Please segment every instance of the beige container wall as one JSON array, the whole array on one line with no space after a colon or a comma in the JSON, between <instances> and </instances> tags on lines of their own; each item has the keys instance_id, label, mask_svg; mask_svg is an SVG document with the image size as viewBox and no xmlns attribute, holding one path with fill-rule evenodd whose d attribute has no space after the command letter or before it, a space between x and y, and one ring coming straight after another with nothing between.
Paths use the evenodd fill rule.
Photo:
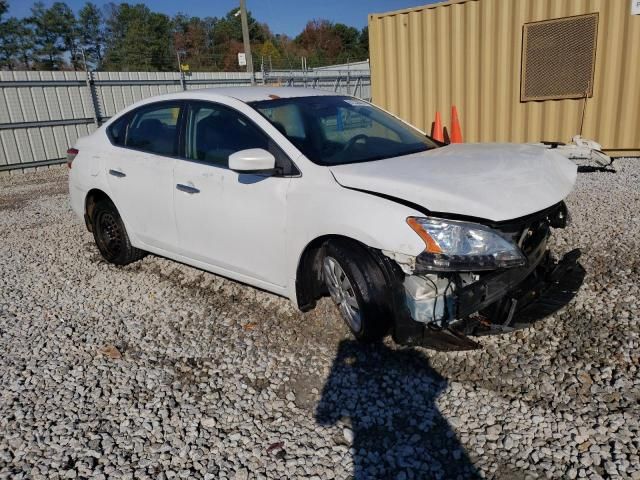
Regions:
<instances>
[{"instance_id":1,"label":"beige container wall","mask_svg":"<svg viewBox=\"0 0 640 480\"><path fill-rule=\"evenodd\" d=\"M455 0L450 2L369 16L370 46L373 102L429 132L436 111L440 111L445 125L449 125L451 104L455 104L459 112L464 140L470 142L505 142L568 141L579 131L584 99L520 102L520 82L523 24L529 22L599 12L599 20L593 97L587 99L582 137L596 140L615 155L640 155L640 16L631 16L629 0Z\"/></svg>"}]
</instances>

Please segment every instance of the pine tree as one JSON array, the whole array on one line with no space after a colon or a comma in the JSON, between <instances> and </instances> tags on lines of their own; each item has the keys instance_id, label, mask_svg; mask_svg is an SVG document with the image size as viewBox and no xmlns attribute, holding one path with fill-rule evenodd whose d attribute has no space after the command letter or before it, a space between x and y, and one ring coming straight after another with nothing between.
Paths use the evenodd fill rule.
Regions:
<instances>
[{"instance_id":1,"label":"pine tree","mask_svg":"<svg viewBox=\"0 0 640 480\"><path fill-rule=\"evenodd\" d=\"M78 40L75 16L70 8L64 2L55 2L48 10L42 2L36 2L32 8L32 16L28 19L34 30L34 55L43 69L56 70L65 67L64 53L68 52L72 64L75 68L79 67Z\"/></svg>"},{"instance_id":2,"label":"pine tree","mask_svg":"<svg viewBox=\"0 0 640 480\"><path fill-rule=\"evenodd\" d=\"M33 33L25 21L10 16L6 21L0 22L0 65L12 70L19 69L29 70L32 66Z\"/></svg>"},{"instance_id":3,"label":"pine tree","mask_svg":"<svg viewBox=\"0 0 640 480\"><path fill-rule=\"evenodd\" d=\"M101 68L103 59L104 39L103 17L98 7L93 2L87 2L83 8L79 11L78 20L78 34L81 47L84 51L85 56L88 66L93 69L97 69Z\"/></svg>"},{"instance_id":4,"label":"pine tree","mask_svg":"<svg viewBox=\"0 0 640 480\"><path fill-rule=\"evenodd\" d=\"M107 49L105 54L104 63L106 69L111 70L142 71L169 71L176 70L175 58L172 47L171 38L171 22L168 16L153 12L147 7L141 4L131 5L127 4L111 5L111 11L106 21Z\"/></svg>"}]
</instances>

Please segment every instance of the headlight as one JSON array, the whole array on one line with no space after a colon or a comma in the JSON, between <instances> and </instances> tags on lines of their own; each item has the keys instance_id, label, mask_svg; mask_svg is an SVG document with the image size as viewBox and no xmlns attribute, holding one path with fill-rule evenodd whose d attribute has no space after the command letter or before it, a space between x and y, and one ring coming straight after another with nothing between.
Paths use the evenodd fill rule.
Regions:
<instances>
[{"instance_id":1,"label":"headlight","mask_svg":"<svg viewBox=\"0 0 640 480\"><path fill-rule=\"evenodd\" d=\"M423 266L434 271L467 271L490 270L521 266L526 263L526 259L519 248L490 228L480 224L434 218L409 217L406 222L422 239L426 244L425 252L420 256Z\"/></svg>"}]
</instances>

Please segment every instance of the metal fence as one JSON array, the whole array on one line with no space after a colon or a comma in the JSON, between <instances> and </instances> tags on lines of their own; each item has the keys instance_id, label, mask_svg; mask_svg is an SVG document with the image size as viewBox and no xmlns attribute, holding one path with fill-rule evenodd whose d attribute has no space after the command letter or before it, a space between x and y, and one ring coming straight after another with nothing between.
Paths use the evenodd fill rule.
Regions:
<instances>
[{"instance_id":1,"label":"metal fence","mask_svg":"<svg viewBox=\"0 0 640 480\"><path fill-rule=\"evenodd\" d=\"M96 72L0 71L0 171L40 167L64 162L66 151L80 137L90 134L103 122L127 106L142 99L161 94L201 88L250 85L250 75L243 72L195 72L185 77L176 72ZM318 88L356 96L368 100L371 96L370 71L347 69L336 70L259 72L255 74L257 84Z\"/></svg>"}]
</instances>

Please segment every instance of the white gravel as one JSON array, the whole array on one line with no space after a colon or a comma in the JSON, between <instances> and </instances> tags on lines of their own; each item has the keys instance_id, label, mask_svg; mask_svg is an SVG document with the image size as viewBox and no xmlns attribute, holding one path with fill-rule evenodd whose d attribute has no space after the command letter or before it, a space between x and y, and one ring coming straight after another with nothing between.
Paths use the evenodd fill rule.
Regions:
<instances>
[{"instance_id":1,"label":"white gravel","mask_svg":"<svg viewBox=\"0 0 640 480\"><path fill-rule=\"evenodd\" d=\"M574 224L555 235L556 252L581 247L587 276L580 293L569 306L530 329L499 337L481 338L484 350L464 353L443 353L385 345L365 348L354 344L326 300L311 314L298 314L286 300L153 255L123 269L102 262L91 236L69 210L64 169L0 177L0 478L323 478L391 478L400 479L488 477L510 479L541 478L640 478L640 348L640 160L616 160L617 173L580 174L576 190L568 201Z\"/></svg>"}]
</instances>

